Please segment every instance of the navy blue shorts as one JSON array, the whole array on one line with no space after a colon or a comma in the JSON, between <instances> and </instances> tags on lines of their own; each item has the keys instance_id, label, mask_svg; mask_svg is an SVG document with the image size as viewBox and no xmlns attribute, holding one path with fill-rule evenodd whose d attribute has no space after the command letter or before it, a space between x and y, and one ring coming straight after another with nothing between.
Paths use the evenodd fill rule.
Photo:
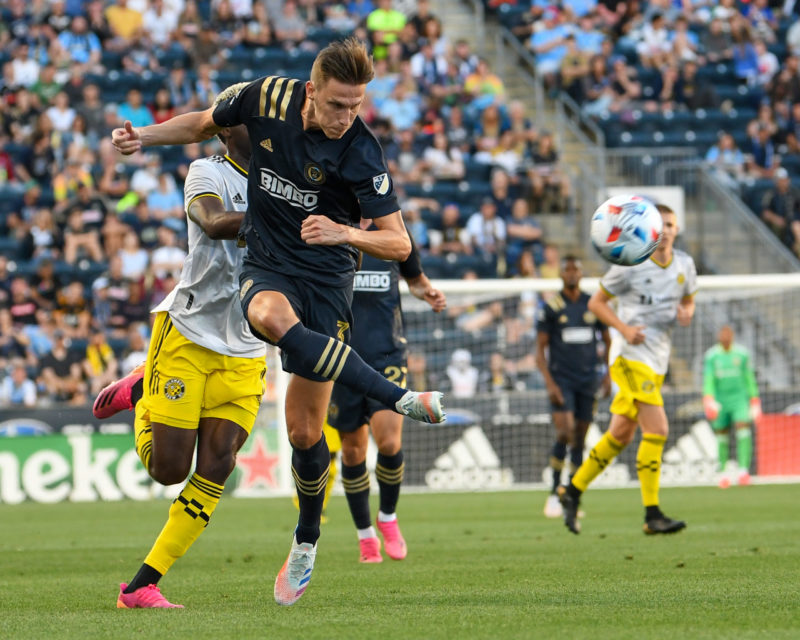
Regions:
<instances>
[{"instance_id":1,"label":"navy blue shorts","mask_svg":"<svg viewBox=\"0 0 800 640\"><path fill-rule=\"evenodd\" d=\"M328 424L339 431L348 433L355 431L363 425L369 423L372 416L377 412L383 410L393 410L392 408L363 394L356 392L341 384L335 384L330 400L328 412ZM387 357L381 358L383 366L376 367L387 379L405 388L407 368L405 351L402 351Z\"/></svg>"},{"instance_id":2,"label":"navy blue shorts","mask_svg":"<svg viewBox=\"0 0 800 640\"><path fill-rule=\"evenodd\" d=\"M282 293L288 300L297 316L305 327L314 331L349 343L350 331L353 323L351 309L352 299L352 286L336 287L329 285L321 285L301 277L294 277L245 261L239 280L240 286L240 299L244 316L248 317L248 307L254 296L261 291L276 291ZM291 373L295 372L285 353L282 353L282 364L284 370ZM321 382L328 379L305 371L302 377ZM250 325L253 334L270 343L266 338Z\"/></svg>"},{"instance_id":3,"label":"navy blue shorts","mask_svg":"<svg viewBox=\"0 0 800 640\"><path fill-rule=\"evenodd\" d=\"M588 422L591 422L594 416L596 401L595 396L596 384L594 381L587 383L580 384L575 381L568 380L557 376L553 376L555 382L560 388L564 401L564 406L557 406L551 403L551 411L556 412L566 411L573 413L576 420Z\"/></svg>"}]
</instances>

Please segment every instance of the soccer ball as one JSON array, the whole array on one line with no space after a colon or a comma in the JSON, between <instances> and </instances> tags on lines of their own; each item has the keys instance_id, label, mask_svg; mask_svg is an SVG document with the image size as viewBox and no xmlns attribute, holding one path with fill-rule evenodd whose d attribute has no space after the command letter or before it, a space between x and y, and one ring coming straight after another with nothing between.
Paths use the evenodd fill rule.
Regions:
<instances>
[{"instance_id":1,"label":"soccer ball","mask_svg":"<svg viewBox=\"0 0 800 640\"><path fill-rule=\"evenodd\" d=\"M595 211L591 220L590 236L592 244L601 257L611 263L628 266L639 264L649 258L658 246L662 233L662 220L660 212L652 202L640 196L632 195L617 195L603 202Z\"/></svg>"}]
</instances>

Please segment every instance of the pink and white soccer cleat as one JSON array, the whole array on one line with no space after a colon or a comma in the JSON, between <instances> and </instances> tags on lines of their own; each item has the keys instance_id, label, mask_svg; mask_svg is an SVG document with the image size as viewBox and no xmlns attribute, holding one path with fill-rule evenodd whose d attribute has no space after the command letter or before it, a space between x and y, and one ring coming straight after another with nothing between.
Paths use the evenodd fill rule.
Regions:
<instances>
[{"instance_id":1,"label":"pink and white soccer cleat","mask_svg":"<svg viewBox=\"0 0 800 640\"><path fill-rule=\"evenodd\" d=\"M407 545L400 531L397 519L389 522L376 521L377 528L381 533L384 539L384 545L387 555L394 560L401 560L405 558L407 554Z\"/></svg>"},{"instance_id":2,"label":"pink and white soccer cleat","mask_svg":"<svg viewBox=\"0 0 800 640\"><path fill-rule=\"evenodd\" d=\"M116 604L117 608L131 609L138 608L184 608L184 605L170 603L161 593L159 588L155 584L151 584L136 590L128 594L123 591L129 586L125 583L121 583L119 596Z\"/></svg>"},{"instance_id":3,"label":"pink and white soccer cleat","mask_svg":"<svg viewBox=\"0 0 800 640\"><path fill-rule=\"evenodd\" d=\"M110 417L123 410L133 410L133 405L131 399L131 390L135 383L144 378L145 364L143 363L136 367L127 375L119 380L113 382L100 391L94 403L92 410L95 417L101 419Z\"/></svg>"},{"instance_id":4,"label":"pink and white soccer cleat","mask_svg":"<svg viewBox=\"0 0 800 640\"><path fill-rule=\"evenodd\" d=\"M381 546L380 540L376 537L360 539L359 541L360 552L360 563L381 563L383 560L380 550Z\"/></svg>"}]
</instances>

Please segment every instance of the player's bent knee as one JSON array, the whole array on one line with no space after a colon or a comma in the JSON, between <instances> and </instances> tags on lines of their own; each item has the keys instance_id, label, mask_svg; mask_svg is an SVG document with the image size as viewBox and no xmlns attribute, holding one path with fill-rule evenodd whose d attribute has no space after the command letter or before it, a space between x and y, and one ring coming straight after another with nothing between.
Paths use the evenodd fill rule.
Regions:
<instances>
[{"instance_id":1,"label":"player's bent knee","mask_svg":"<svg viewBox=\"0 0 800 640\"><path fill-rule=\"evenodd\" d=\"M189 465L174 465L169 462L159 462L155 460L151 460L149 472L151 477L156 481L163 485L171 485L180 483L186 480L190 470Z\"/></svg>"}]
</instances>

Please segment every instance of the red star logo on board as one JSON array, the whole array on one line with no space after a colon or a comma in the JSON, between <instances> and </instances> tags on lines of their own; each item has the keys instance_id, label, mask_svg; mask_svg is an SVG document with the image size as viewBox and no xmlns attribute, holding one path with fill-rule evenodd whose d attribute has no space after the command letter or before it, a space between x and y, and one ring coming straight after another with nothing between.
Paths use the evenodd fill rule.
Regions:
<instances>
[{"instance_id":1,"label":"red star logo on board","mask_svg":"<svg viewBox=\"0 0 800 640\"><path fill-rule=\"evenodd\" d=\"M245 454L239 453L237 457L237 466L242 470L243 474L239 487L243 489L250 488L258 484L265 485L272 488L277 487L277 483L274 472L279 462L279 455L269 453L261 435L255 435L254 443L249 452Z\"/></svg>"}]
</instances>

